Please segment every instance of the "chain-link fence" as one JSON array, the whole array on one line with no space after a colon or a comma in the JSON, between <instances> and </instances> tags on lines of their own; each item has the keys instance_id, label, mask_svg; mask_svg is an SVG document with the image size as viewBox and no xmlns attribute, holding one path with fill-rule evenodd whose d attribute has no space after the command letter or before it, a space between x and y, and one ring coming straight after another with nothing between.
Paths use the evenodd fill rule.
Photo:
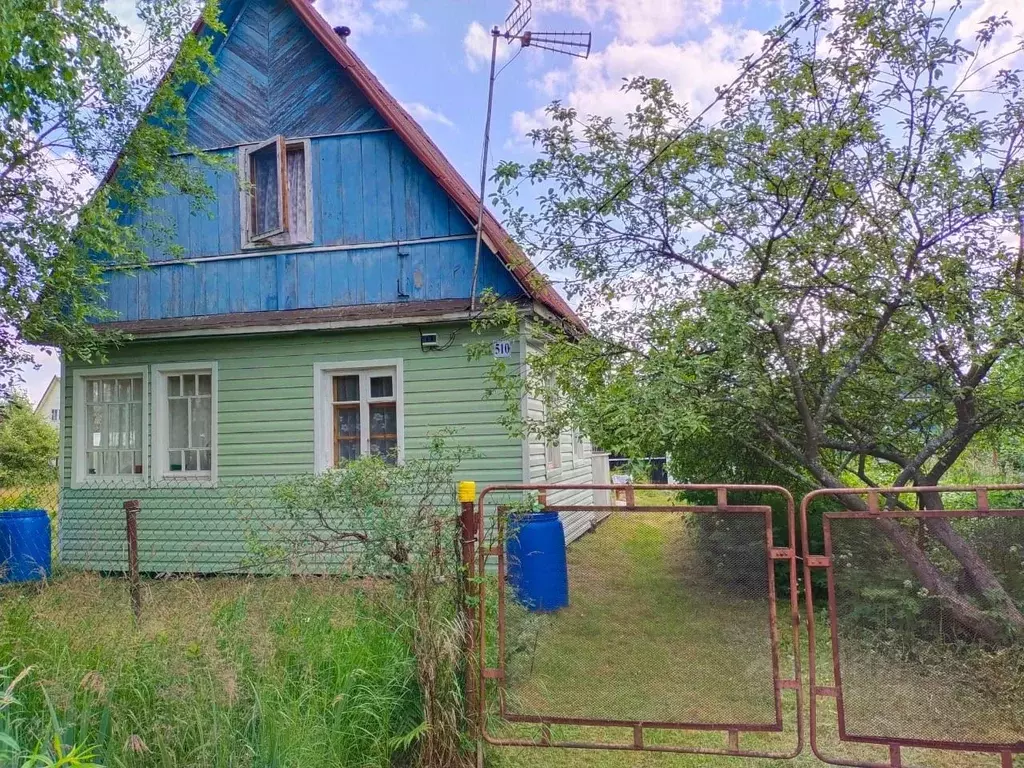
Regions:
<instances>
[{"instance_id":1,"label":"chain-link fence","mask_svg":"<svg viewBox=\"0 0 1024 768\"><path fill-rule=\"evenodd\" d=\"M375 556L400 562L415 553L397 551L419 538L413 527L431 528L442 515L452 528L457 513L453 488L424 488L400 503L395 494L373 491L373 506L368 505L366 489L355 489L329 475L223 477L215 483L192 480L169 480L144 486L122 482L98 481L58 489L56 484L0 488L0 511L10 523L16 511L44 510L50 521L51 560L54 572L88 571L109 574L128 572L133 556L142 575L205 575L241 573L268 574L357 574L361 570L379 570L368 562L367 543L397 550L376 552ZM13 524L4 527L11 551L39 552L39 528ZM415 518L416 505L435 512Z\"/></svg>"},{"instance_id":2,"label":"chain-link fence","mask_svg":"<svg viewBox=\"0 0 1024 768\"><path fill-rule=\"evenodd\" d=\"M785 757L801 750L802 687L810 683L813 746L817 755L852 765L1019 766L1024 752L1024 653L1019 626L1024 590L1024 492L985 490L946 495L946 511L922 513L911 493L896 499L863 491L865 510L853 511L833 494L819 494L808 503L799 529L808 542L798 554L789 494L721 487L660 490L584 487L488 490L481 499L475 555L478 664L484 732L493 744L561 745ZM169 620L184 625L187 617L170 607L184 595L200 600L212 626L220 626L225 605L237 600L234 575L384 575L424 555L458 558L453 483L424 484L417 496L378 495L379 477L371 473L338 483L328 475L236 477L139 485L93 482L59 490L53 485L0 488L0 545L30 553L21 575L39 576L49 568L39 542L50 531L52 578L75 586L32 600L38 615L107 610L111 593L122 613L129 598L147 616L158 642ZM566 539L567 606L557 611L538 611L515 578L524 554L518 520L543 508L555 513ZM798 556L803 556L811 647L805 651L794 625ZM247 579L268 597L288 593L290 580ZM15 510L39 510L25 526L14 523ZM800 673L800 655L808 651L812 667L808 682ZM339 600L344 579L324 579ZM15 609L6 620L24 619Z\"/></svg>"}]
</instances>

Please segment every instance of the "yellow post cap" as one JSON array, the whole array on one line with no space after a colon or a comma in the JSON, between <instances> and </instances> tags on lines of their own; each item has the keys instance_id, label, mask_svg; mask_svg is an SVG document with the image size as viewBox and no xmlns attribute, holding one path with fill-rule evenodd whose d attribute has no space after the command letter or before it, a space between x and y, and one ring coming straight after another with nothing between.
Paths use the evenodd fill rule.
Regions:
<instances>
[{"instance_id":1,"label":"yellow post cap","mask_svg":"<svg viewBox=\"0 0 1024 768\"><path fill-rule=\"evenodd\" d=\"M474 502L476 497L475 485L475 481L460 481L458 485L458 499L460 503L467 502Z\"/></svg>"}]
</instances>

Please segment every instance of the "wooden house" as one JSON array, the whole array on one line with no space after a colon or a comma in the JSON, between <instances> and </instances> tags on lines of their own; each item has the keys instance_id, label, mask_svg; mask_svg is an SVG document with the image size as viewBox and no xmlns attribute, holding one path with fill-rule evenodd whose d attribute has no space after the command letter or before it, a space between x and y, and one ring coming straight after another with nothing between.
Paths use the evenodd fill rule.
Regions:
<instances>
[{"instance_id":1,"label":"wooden house","mask_svg":"<svg viewBox=\"0 0 1024 768\"><path fill-rule=\"evenodd\" d=\"M106 272L106 302L118 319L111 324L133 336L101 367L67 363L62 372L62 482L60 556L66 565L99 569L121 568L125 558L122 498L141 500L139 539L143 571L217 571L245 559L245 526L228 502L232 493L263 478L326 470L349 458L378 452L399 461L423 451L429 434L448 426L477 453L459 472L480 485L501 482L586 482L592 478L590 445L567 434L551 445L510 437L499 422L504 404L484 397L489 359L469 360L466 345L479 340L468 326L478 198L424 132L307 0L229 0L222 9L226 32L213 41L218 67L211 82L188 96L188 131L195 146L228 159L218 168L203 168L216 199L198 211L188 197L169 195L154 201L158 220L171 223L172 245L147 235L149 267ZM517 338L496 340L495 353L525 363L532 317L579 325L571 308L537 274L490 213L484 220L479 286L523 305L523 330ZM565 517L569 539L588 529L590 517L578 513ZM144 233L155 231L157 223L130 211L131 223ZM588 502L586 493L561 496Z\"/></svg>"}]
</instances>

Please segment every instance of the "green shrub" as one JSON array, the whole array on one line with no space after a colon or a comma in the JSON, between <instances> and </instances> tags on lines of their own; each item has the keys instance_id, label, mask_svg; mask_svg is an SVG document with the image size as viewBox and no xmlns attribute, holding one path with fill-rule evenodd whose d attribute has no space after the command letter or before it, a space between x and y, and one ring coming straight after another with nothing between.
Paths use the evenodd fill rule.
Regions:
<instances>
[{"instance_id":1,"label":"green shrub","mask_svg":"<svg viewBox=\"0 0 1024 768\"><path fill-rule=\"evenodd\" d=\"M275 487L274 495L283 508L285 523L273 529L255 530L248 536L255 562L283 563L292 568L313 562L348 575L387 581L390 589L373 591L374 609L387 618L394 631L408 643L414 658L423 721L420 731L409 736L419 765L449 768L467 759L461 739L465 724L462 645L465 632L461 611L461 561L458 528L459 508L454 499L456 468L471 451L450 442L451 430L431 437L427 453L396 465L374 456L352 460L329 472L293 478Z\"/></svg>"}]
</instances>

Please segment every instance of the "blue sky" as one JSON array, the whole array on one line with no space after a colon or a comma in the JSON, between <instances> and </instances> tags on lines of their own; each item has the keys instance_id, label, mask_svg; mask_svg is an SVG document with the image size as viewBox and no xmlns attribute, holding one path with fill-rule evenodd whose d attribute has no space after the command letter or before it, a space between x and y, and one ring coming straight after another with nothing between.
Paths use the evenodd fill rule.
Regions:
<instances>
[{"instance_id":1,"label":"blue sky","mask_svg":"<svg viewBox=\"0 0 1024 768\"><path fill-rule=\"evenodd\" d=\"M688 98L704 102L717 84L732 78L736 59L760 46L761 32L779 21L787 0L533 0L533 31L592 31L594 53L586 62L535 49L526 49L500 76L496 92L491 160L532 157L523 134L541 120L543 107L556 97L575 104L584 112L621 115L627 105L619 91L622 78L640 73L668 78ZM317 0L316 7L333 23L352 27L351 46L420 121L465 177L474 180L478 175L490 42L487 30L496 23L500 25L514 2L508 0ZM504 58L518 50L518 45L499 42L499 52Z\"/></svg>"},{"instance_id":2,"label":"blue sky","mask_svg":"<svg viewBox=\"0 0 1024 768\"><path fill-rule=\"evenodd\" d=\"M714 88L734 79L737 61L760 48L763 33L799 7L799 0L533 0L532 31L592 31L593 51L587 62L528 48L500 75L496 91L490 167L502 159L530 160L534 155L524 133L543 124L543 108L555 98L577 107L582 113L621 116L631 105L620 89L623 79L639 74L667 78L680 98L699 109L714 97ZM490 48L489 27L502 23L515 0L315 0L316 8L333 24L351 27L350 45L421 124L474 188L478 178ZM1007 11L1015 18L1017 31L1024 29L1024 0L967 0L959 33L969 38L981 19ZM27 368L22 372L30 398L37 400L58 368L55 358L39 353L40 369ZM134 0L109 0L114 12L129 21ZM515 53L517 46L499 43L503 59Z\"/></svg>"}]
</instances>

